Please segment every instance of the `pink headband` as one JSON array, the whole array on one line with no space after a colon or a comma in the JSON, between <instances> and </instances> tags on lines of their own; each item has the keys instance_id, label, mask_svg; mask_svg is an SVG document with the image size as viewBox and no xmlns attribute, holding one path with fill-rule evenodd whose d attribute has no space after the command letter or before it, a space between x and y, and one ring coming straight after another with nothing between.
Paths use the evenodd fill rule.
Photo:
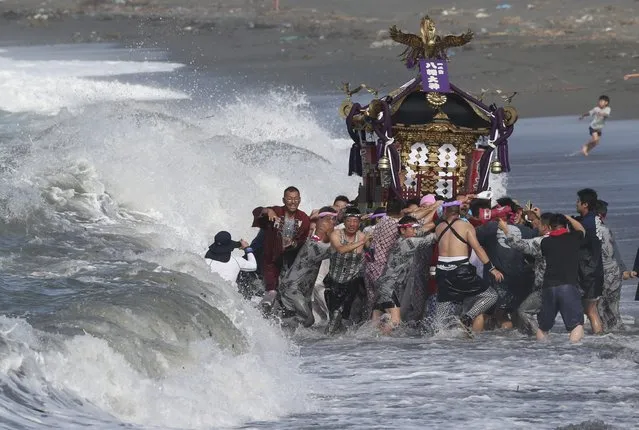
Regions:
<instances>
[{"instance_id":1,"label":"pink headband","mask_svg":"<svg viewBox=\"0 0 639 430\"><path fill-rule=\"evenodd\" d=\"M386 216L386 213L376 213L378 214L374 214L370 216L369 215L369 219L381 218Z\"/></svg>"},{"instance_id":2,"label":"pink headband","mask_svg":"<svg viewBox=\"0 0 639 430\"><path fill-rule=\"evenodd\" d=\"M413 227L415 228L420 227L420 224L416 223L407 223L405 224L398 224L398 228L406 228Z\"/></svg>"},{"instance_id":3,"label":"pink headband","mask_svg":"<svg viewBox=\"0 0 639 430\"><path fill-rule=\"evenodd\" d=\"M462 204L463 203L457 200L455 201L450 202L446 203L444 203L443 202L442 207L444 207L461 206Z\"/></svg>"},{"instance_id":4,"label":"pink headband","mask_svg":"<svg viewBox=\"0 0 639 430\"><path fill-rule=\"evenodd\" d=\"M330 212L322 212L318 214L318 217L326 217L324 216L336 217L337 215L336 213Z\"/></svg>"}]
</instances>

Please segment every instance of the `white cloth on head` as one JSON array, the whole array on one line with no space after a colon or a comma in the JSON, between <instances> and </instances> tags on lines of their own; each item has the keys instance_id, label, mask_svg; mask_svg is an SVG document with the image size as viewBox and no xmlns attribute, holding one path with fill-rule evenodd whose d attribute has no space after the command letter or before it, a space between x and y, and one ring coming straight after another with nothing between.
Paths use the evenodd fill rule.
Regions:
<instances>
[{"instance_id":1,"label":"white cloth on head","mask_svg":"<svg viewBox=\"0 0 639 430\"><path fill-rule=\"evenodd\" d=\"M257 263L253 253L247 253L247 259L233 255L231 255L229 261L224 263L216 260L206 259L208 265L211 271L220 275L224 279L231 282L235 285L240 271L252 272L257 270Z\"/></svg>"}]
</instances>

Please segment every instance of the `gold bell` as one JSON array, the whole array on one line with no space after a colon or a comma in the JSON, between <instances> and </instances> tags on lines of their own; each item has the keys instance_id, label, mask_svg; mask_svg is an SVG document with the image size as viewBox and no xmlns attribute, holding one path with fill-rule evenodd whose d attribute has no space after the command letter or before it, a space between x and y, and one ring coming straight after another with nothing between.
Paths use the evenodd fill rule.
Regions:
<instances>
[{"instance_id":1,"label":"gold bell","mask_svg":"<svg viewBox=\"0 0 639 430\"><path fill-rule=\"evenodd\" d=\"M388 157L384 155L378 161L378 170L383 171L387 171L391 170L390 161Z\"/></svg>"},{"instance_id":2,"label":"gold bell","mask_svg":"<svg viewBox=\"0 0 639 430\"><path fill-rule=\"evenodd\" d=\"M502 173L503 169L502 168L502 164L498 161L496 160L491 163L490 168L491 173L495 174L499 174Z\"/></svg>"},{"instance_id":3,"label":"gold bell","mask_svg":"<svg viewBox=\"0 0 639 430\"><path fill-rule=\"evenodd\" d=\"M390 161L388 157L385 155L378 160L378 165L377 165L380 176L381 187L386 187L390 186L391 178L390 174L391 168Z\"/></svg>"}]
</instances>

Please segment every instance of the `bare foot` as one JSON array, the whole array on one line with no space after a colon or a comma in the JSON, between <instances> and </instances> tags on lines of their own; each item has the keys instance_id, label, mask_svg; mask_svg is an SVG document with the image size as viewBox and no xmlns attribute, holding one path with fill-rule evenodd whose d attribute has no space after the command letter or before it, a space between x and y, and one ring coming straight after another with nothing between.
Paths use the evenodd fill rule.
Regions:
<instances>
[{"instance_id":1,"label":"bare foot","mask_svg":"<svg viewBox=\"0 0 639 430\"><path fill-rule=\"evenodd\" d=\"M588 156L589 155L587 147L587 145L583 145L585 146L582 146L582 152L584 156Z\"/></svg>"}]
</instances>

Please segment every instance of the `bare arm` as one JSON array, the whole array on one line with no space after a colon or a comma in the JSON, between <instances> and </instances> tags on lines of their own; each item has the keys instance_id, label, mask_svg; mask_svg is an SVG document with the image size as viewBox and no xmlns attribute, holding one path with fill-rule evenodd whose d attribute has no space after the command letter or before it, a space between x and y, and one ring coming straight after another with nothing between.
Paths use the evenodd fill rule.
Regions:
<instances>
[{"instance_id":1,"label":"bare arm","mask_svg":"<svg viewBox=\"0 0 639 430\"><path fill-rule=\"evenodd\" d=\"M466 239L469 245L473 249L483 265L489 264L490 260L485 251L478 241L475 233L474 228L467 228Z\"/></svg>"},{"instance_id":2,"label":"bare arm","mask_svg":"<svg viewBox=\"0 0 639 430\"><path fill-rule=\"evenodd\" d=\"M466 233L466 239L468 243L475 252L477 256L480 260L482 264L492 266L489 271L494 278L497 282L501 282L504 278L502 273L496 268L492 264L488 256L478 241L473 227L469 226Z\"/></svg>"},{"instance_id":3,"label":"bare arm","mask_svg":"<svg viewBox=\"0 0 639 430\"><path fill-rule=\"evenodd\" d=\"M634 78L639 78L639 73L636 73L632 74L627 74L624 76L624 80L628 80Z\"/></svg>"},{"instance_id":4,"label":"bare arm","mask_svg":"<svg viewBox=\"0 0 639 430\"><path fill-rule=\"evenodd\" d=\"M353 251L364 246L368 240L369 236L365 235L364 234L364 238L354 242L353 243L341 244L339 231L334 231L330 237L330 241L331 245L338 253L343 254Z\"/></svg>"},{"instance_id":5,"label":"bare arm","mask_svg":"<svg viewBox=\"0 0 639 430\"><path fill-rule=\"evenodd\" d=\"M426 207L421 207L417 209L410 214L418 220L422 220L423 219L427 222L432 221L437 210L437 208L441 206L442 201L438 201L434 204L430 205Z\"/></svg>"}]
</instances>

